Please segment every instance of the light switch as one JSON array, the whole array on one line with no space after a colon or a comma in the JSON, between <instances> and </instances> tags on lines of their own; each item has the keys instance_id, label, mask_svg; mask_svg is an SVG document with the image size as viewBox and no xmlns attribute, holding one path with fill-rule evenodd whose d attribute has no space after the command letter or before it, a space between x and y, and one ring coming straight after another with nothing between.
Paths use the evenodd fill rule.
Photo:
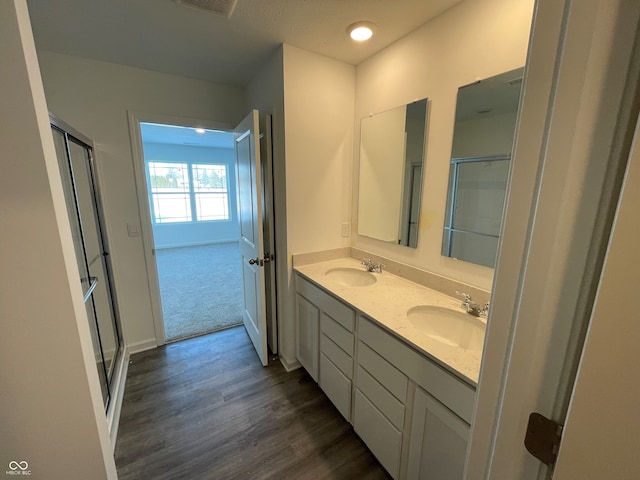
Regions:
<instances>
[{"instance_id":1,"label":"light switch","mask_svg":"<svg viewBox=\"0 0 640 480\"><path fill-rule=\"evenodd\" d=\"M128 236L131 237L136 237L140 236L140 225L136 224L127 223L127 228Z\"/></svg>"}]
</instances>

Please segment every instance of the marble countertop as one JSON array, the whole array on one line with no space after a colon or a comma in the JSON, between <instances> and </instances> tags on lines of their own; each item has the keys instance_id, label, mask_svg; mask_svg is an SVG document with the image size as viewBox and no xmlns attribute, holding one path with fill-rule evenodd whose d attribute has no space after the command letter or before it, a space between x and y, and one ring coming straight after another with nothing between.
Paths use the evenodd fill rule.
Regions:
<instances>
[{"instance_id":1,"label":"marble countertop","mask_svg":"<svg viewBox=\"0 0 640 480\"><path fill-rule=\"evenodd\" d=\"M374 285L355 287L345 286L324 275L329 270L335 268L352 268L364 271L364 267L354 258L342 258L333 260L298 266L293 269L308 279L341 299L417 350L429 357L460 378L475 387L478 380L482 352L450 346L433 339L412 325L407 319L406 312L413 307L423 305L431 305L449 308L460 311L460 300L386 272L374 273L377 279Z\"/></svg>"}]
</instances>

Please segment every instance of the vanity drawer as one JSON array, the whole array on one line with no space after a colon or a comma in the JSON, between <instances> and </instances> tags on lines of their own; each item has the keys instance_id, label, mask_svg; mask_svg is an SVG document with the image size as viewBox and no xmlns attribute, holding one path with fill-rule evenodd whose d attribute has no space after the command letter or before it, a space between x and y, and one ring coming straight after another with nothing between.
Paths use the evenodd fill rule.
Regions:
<instances>
[{"instance_id":1,"label":"vanity drawer","mask_svg":"<svg viewBox=\"0 0 640 480\"><path fill-rule=\"evenodd\" d=\"M321 332L324 334L339 346L344 351L351 356L353 356L354 350L354 335L347 330L339 323L324 313L322 313L320 317Z\"/></svg>"},{"instance_id":2,"label":"vanity drawer","mask_svg":"<svg viewBox=\"0 0 640 480\"><path fill-rule=\"evenodd\" d=\"M396 480L399 476L402 439L402 434L371 402L357 387L355 391L354 414L354 428L357 433L384 467L391 475Z\"/></svg>"},{"instance_id":3,"label":"vanity drawer","mask_svg":"<svg viewBox=\"0 0 640 480\"><path fill-rule=\"evenodd\" d=\"M335 364L322 352L320 355L320 386L330 400L347 421L351 422L351 382Z\"/></svg>"},{"instance_id":4,"label":"vanity drawer","mask_svg":"<svg viewBox=\"0 0 640 480\"><path fill-rule=\"evenodd\" d=\"M371 375L359 365L356 378L356 385L358 389L364 393L367 397L385 416L399 431L403 431L405 406Z\"/></svg>"},{"instance_id":5,"label":"vanity drawer","mask_svg":"<svg viewBox=\"0 0 640 480\"><path fill-rule=\"evenodd\" d=\"M337 322L350 332L354 332L355 318L355 312L354 310L325 292L321 289L305 279L301 275L296 275L296 288L297 292L319 307L322 311L326 313Z\"/></svg>"},{"instance_id":6,"label":"vanity drawer","mask_svg":"<svg viewBox=\"0 0 640 480\"><path fill-rule=\"evenodd\" d=\"M467 423L470 424L475 400L475 388L465 382L394 337L386 332L369 320L361 316L358 329L359 338L394 366L454 412Z\"/></svg>"},{"instance_id":7,"label":"vanity drawer","mask_svg":"<svg viewBox=\"0 0 640 480\"><path fill-rule=\"evenodd\" d=\"M358 346L358 363L385 388L403 404L406 402L407 388L408 381L407 377L390 363L361 341Z\"/></svg>"},{"instance_id":8,"label":"vanity drawer","mask_svg":"<svg viewBox=\"0 0 640 480\"><path fill-rule=\"evenodd\" d=\"M325 335L321 333L320 344L320 351L329 359L350 379L353 377L353 358L345 352L329 338ZM322 368L320 374L321 378L323 374Z\"/></svg>"}]
</instances>

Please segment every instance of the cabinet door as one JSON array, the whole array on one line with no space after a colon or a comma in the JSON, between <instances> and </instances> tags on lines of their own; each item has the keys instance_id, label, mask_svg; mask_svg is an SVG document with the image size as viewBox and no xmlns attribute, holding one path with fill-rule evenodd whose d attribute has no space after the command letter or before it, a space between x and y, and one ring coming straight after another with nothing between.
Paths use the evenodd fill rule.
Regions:
<instances>
[{"instance_id":1,"label":"cabinet door","mask_svg":"<svg viewBox=\"0 0 640 480\"><path fill-rule=\"evenodd\" d=\"M414 406L412 418L407 473L407 480L462 480L469 430L469 425L439 402L417 387L415 394Z\"/></svg>"},{"instance_id":2,"label":"cabinet door","mask_svg":"<svg viewBox=\"0 0 640 480\"><path fill-rule=\"evenodd\" d=\"M296 337L296 352L298 360L316 382L318 381L319 341L318 335L319 323L319 309L299 294L296 294L296 316L297 320Z\"/></svg>"}]
</instances>

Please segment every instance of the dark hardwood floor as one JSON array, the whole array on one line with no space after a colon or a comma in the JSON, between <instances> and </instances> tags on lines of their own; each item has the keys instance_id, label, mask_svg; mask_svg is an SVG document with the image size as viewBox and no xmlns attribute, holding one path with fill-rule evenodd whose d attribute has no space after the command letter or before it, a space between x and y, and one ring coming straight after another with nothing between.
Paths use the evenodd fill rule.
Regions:
<instances>
[{"instance_id":1,"label":"dark hardwood floor","mask_svg":"<svg viewBox=\"0 0 640 480\"><path fill-rule=\"evenodd\" d=\"M262 368L243 326L178 342L131 356L115 454L120 480L229 479L388 479L388 475L323 393L303 369L288 374L277 359Z\"/></svg>"}]
</instances>

